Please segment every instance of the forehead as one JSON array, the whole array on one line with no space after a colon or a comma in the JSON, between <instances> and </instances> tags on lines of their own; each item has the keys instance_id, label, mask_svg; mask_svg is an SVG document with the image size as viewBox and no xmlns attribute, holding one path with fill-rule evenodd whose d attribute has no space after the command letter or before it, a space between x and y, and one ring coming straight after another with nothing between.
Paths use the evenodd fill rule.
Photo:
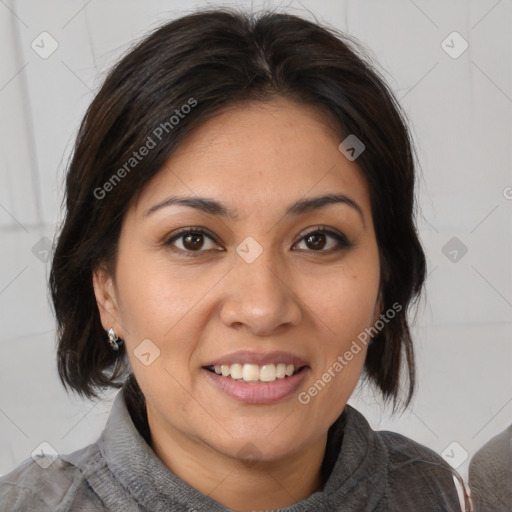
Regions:
<instances>
[{"instance_id":1,"label":"forehead","mask_svg":"<svg viewBox=\"0 0 512 512\"><path fill-rule=\"evenodd\" d=\"M233 210L241 216L250 211L260 212L264 209L275 209L284 203L288 204L303 196L324 194L334 192L348 194L364 208L369 207L367 184L362 171L356 163L348 160L338 149L340 136L322 113L313 107L296 103L281 97L265 103L243 103L230 106L214 117L205 121L188 135L180 144L162 168L146 186L138 197L136 209L138 216L154 203L162 200L171 193L216 197L233 206Z\"/></svg>"}]
</instances>

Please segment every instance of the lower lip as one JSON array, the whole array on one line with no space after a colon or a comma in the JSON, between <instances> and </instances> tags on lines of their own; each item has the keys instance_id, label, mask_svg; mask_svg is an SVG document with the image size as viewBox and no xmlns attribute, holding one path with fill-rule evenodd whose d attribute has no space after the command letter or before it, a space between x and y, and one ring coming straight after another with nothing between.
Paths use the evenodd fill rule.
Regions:
<instances>
[{"instance_id":1,"label":"lower lip","mask_svg":"<svg viewBox=\"0 0 512 512\"><path fill-rule=\"evenodd\" d=\"M208 378L225 393L231 397L239 401L250 404L270 404L278 402L293 394L300 386L308 373L309 367L303 367L299 372L292 376L270 382L263 382L259 381L245 382L234 380L230 378L219 375L204 368L202 368Z\"/></svg>"}]
</instances>

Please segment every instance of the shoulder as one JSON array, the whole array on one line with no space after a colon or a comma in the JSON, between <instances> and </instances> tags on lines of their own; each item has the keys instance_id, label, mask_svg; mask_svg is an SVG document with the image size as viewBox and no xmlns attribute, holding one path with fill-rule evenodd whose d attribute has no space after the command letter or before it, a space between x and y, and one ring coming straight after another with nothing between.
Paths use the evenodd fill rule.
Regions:
<instances>
[{"instance_id":1,"label":"shoulder","mask_svg":"<svg viewBox=\"0 0 512 512\"><path fill-rule=\"evenodd\" d=\"M404 435L395 432L387 431L374 431L375 436L379 438L385 445L390 457L390 470L395 471L399 471L407 467L410 469L415 466L427 467L440 472L444 474L448 472L451 480L452 468L436 451Z\"/></svg>"},{"instance_id":2,"label":"shoulder","mask_svg":"<svg viewBox=\"0 0 512 512\"><path fill-rule=\"evenodd\" d=\"M388 477L389 487L399 490L405 496L409 495L411 501L416 499L421 495L425 503L439 503L444 506L443 510L451 510L455 506L461 507L463 503L462 491L460 488L462 480L458 474L440 455L430 448L403 435L388 431L376 431L375 435L385 444L389 459L388 469L389 473Z\"/></svg>"},{"instance_id":3,"label":"shoulder","mask_svg":"<svg viewBox=\"0 0 512 512\"><path fill-rule=\"evenodd\" d=\"M428 511L434 510L443 511L461 510L463 501L460 497L460 492L455 481L460 484L462 480L456 471L434 450L401 434L385 430L373 430L364 416L352 407L349 421L356 425L359 432L363 432L368 446L367 458L372 457L381 470L386 481L384 494L391 509L403 510Z\"/></svg>"},{"instance_id":4,"label":"shoulder","mask_svg":"<svg viewBox=\"0 0 512 512\"><path fill-rule=\"evenodd\" d=\"M379 449L386 452L388 461L388 469L391 474L414 471L414 469L420 469L423 471L432 471L444 476L444 474L451 483L454 471L448 463L436 452L432 449L404 435L395 432L384 430L374 430L370 425L364 415L354 408L347 405L347 409L349 421L360 431L363 431L368 441Z\"/></svg>"},{"instance_id":5,"label":"shoulder","mask_svg":"<svg viewBox=\"0 0 512 512\"><path fill-rule=\"evenodd\" d=\"M474 502L478 509L487 510L505 510L512 499L512 425L504 431L490 440L476 452L469 465L469 484Z\"/></svg>"},{"instance_id":6,"label":"shoulder","mask_svg":"<svg viewBox=\"0 0 512 512\"><path fill-rule=\"evenodd\" d=\"M474 472L481 469L487 472L491 471L496 468L507 468L509 472L512 471L512 425L491 439L478 450L473 457L470 464L470 473Z\"/></svg>"},{"instance_id":7,"label":"shoulder","mask_svg":"<svg viewBox=\"0 0 512 512\"><path fill-rule=\"evenodd\" d=\"M0 512L53 512L57 509L61 512L71 511L76 504L88 491L87 483L81 469L68 461L65 456L60 456L52 462L48 459L41 465L32 458L28 458L23 461L10 472L0 477ZM73 453L72 456L90 457L94 451L94 445L90 445ZM103 509L95 507L86 510L98 511ZM95 500L90 500L92 504Z\"/></svg>"}]
</instances>

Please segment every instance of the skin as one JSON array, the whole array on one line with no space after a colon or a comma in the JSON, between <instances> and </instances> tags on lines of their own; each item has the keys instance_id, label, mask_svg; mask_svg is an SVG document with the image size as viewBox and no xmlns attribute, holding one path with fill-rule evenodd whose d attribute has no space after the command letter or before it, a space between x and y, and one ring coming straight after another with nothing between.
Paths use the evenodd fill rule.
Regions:
<instances>
[{"instance_id":1,"label":"skin","mask_svg":"<svg viewBox=\"0 0 512 512\"><path fill-rule=\"evenodd\" d=\"M155 177L132 202L122 225L114 276L101 267L94 272L93 283L104 329L112 328L124 340L131 365L146 400L153 450L169 469L201 492L235 510L257 510L289 506L323 487L319 470L324 456L328 429L342 412L361 375L366 354L366 346L305 406L298 401L297 394L308 389L350 346L359 333L379 319L379 256L371 213L368 185L360 168L337 149L341 139L315 109L278 97L270 102L233 106L190 133ZM309 363L308 375L297 392L277 403L265 405L244 404L224 394L209 382L201 367L210 360L243 349L266 351L285 350L301 357ZM171 205L145 215L148 209L171 195L205 196L221 201L239 214L238 220L207 214L187 206ZM359 205L365 222L354 207L335 203L296 217L284 217L286 207L298 199L331 193L345 194ZM332 251L339 243L327 233L318 246L304 236L320 224L343 233L353 245ZM170 245L164 245L180 227L207 227L216 238L202 237L203 244L179 238ZM263 247L263 253L250 264L236 253L237 246L250 235ZM143 339L149 339L160 349L160 355L147 367L133 355ZM252 449L253 462L249 464L239 452Z\"/></svg>"}]
</instances>

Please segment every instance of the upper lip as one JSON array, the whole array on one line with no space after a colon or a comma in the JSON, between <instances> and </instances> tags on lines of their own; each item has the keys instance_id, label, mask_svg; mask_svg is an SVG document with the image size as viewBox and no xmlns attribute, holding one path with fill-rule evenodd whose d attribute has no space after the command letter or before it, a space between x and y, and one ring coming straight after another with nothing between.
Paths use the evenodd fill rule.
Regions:
<instances>
[{"instance_id":1,"label":"upper lip","mask_svg":"<svg viewBox=\"0 0 512 512\"><path fill-rule=\"evenodd\" d=\"M294 364L296 368L308 366L307 362L298 356L288 352L280 351L268 351L264 352L244 351L240 351L222 356L210 361L203 366L210 366L238 364L255 364L259 366L262 366L266 364L276 364L281 363L290 364Z\"/></svg>"}]
</instances>

